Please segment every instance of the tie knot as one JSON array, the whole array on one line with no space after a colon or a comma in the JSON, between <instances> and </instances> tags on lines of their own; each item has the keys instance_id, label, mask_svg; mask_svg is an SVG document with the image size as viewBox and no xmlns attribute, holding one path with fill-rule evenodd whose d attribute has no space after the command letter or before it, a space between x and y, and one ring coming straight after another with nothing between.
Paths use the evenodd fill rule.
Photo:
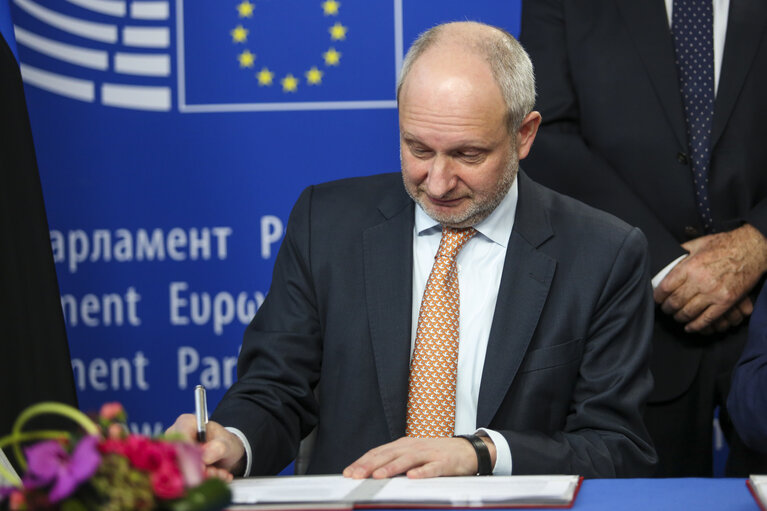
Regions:
<instances>
[{"instance_id":1,"label":"tie knot","mask_svg":"<svg viewBox=\"0 0 767 511\"><path fill-rule=\"evenodd\" d=\"M473 227L461 228L459 229L443 226L441 239L437 257L448 257L451 259L455 259L462 248L477 232Z\"/></svg>"}]
</instances>

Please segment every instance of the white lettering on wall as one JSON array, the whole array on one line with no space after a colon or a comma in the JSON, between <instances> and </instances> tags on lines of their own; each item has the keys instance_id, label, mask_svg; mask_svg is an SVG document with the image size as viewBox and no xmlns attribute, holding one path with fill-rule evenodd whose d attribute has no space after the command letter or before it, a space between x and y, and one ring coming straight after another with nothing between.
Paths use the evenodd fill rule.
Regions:
<instances>
[{"instance_id":1,"label":"white lettering on wall","mask_svg":"<svg viewBox=\"0 0 767 511\"><path fill-rule=\"evenodd\" d=\"M135 389L144 391L149 390L150 386L147 381L147 368L150 361L139 351L134 354L132 359L121 357L108 359L100 358L94 358L88 361L74 357L71 362L77 389L81 391L86 390L106 391L111 390L130 390Z\"/></svg>"},{"instance_id":2,"label":"white lettering on wall","mask_svg":"<svg viewBox=\"0 0 767 511\"><path fill-rule=\"evenodd\" d=\"M222 335L225 327L236 321L240 324L245 325L249 324L258 309L265 299L265 295L259 291L250 293L243 291L236 294L226 291L221 291L214 294L203 292L189 291L189 284L185 282L171 282L169 286L170 316L170 325L181 326L192 324L200 326L211 324L215 335Z\"/></svg>"}]
</instances>

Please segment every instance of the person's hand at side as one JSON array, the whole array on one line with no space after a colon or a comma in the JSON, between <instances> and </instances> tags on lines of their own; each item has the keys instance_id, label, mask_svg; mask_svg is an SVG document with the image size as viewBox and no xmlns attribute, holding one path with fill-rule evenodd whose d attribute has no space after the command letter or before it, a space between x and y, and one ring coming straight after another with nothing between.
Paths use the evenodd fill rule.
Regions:
<instances>
[{"instance_id":1,"label":"person's hand at side","mask_svg":"<svg viewBox=\"0 0 767 511\"><path fill-rule=\"evenodd\" d=\"M397 440L372 449L343 470L343 476L358 479L373 477L378 479L391 477L405 473L410 478L424 478L444 476L464 476L476 474L478 462L476 454L470 442L463 438L439 438L433 439L404 437ZM488 447L491 457L491 466L495 466L496 454L495 444L487 437L481 437Z\"/></svg>"},{"instance_id":2,"label":"person's hand at side","mask_svg":"<svg viewBox=\"0 0 767 511\"><path fill-rule=\"evenodd\" d=\"M663 280L655 290L654 297L664 313L672 315L677 322L685 323L685 330L689 332L711 333L715 330L722 331L738 324L751 313L752 303L746 295L767 270L767 239L751 225L747 224L733 231L705 236L686 243L682 246L691 254L678 264Z\"/></svg>"},{"instance_id":3,"label":"person's hand at side","mask_svg":"<svg viewBox=\"0 0 767 511\"><path fill-rule=\"evenodd\" d=\"M215 421L208 421L206 431L207 442L202 445L202 457L206 467L207 475L221 478L231 482L234 474L241 474L245 467L245 449L240 439ZM179 434L186 439L196 442L197 437L196 420L194 414L183 414L178 417L173 425L166 430L166 434Z\"/></svg>"}]
</instances>

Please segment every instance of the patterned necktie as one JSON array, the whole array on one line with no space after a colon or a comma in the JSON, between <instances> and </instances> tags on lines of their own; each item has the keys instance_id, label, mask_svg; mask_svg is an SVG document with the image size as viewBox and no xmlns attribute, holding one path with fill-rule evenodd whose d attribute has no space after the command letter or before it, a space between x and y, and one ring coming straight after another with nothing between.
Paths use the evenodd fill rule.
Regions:
<instances>
[{"instance_id":1,"label":"patterned necktie","mask_svg":"<svg viewBox=\"0 0 767 511\"><path fill-rule=\"evenodd\" d=\"M712 232L713 224L708 193L708 173L710 158L710 146L711 130L714 107L713 9L712 1L690 0L674 0L672 19L672 32L687 128L689 151L692 167L698 213L706 232Z\"/></svg>"},{"instance_id":2,"label":"patterned necktie","mask_svg":"<svg viewBox=\"0 0 767 511\"><path fill-rule=\"evenodd\" d=\"M459 334L459 290L456 257L460 250L477 233L473 228L455 229L443 226L443 232L438 252L425 289L419 313L414 352L410 371L406 435L412 437L453 437L455 425L455 400Z\"/></svg>"}]
</instances>

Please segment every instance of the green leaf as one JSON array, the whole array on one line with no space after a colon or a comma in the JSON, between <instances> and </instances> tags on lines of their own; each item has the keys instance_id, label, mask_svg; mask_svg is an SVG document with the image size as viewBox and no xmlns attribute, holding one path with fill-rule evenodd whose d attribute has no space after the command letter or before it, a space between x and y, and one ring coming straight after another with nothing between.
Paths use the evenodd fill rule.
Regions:
<instances>
[{"instance_id":1,"label":"green leaf","mask_svg":"<svg viewBox=\"0 0 767 511\"><path fill-rule=\"evenodd\" d=\"M175 511L212 511L221 510L227 507L231 502L231 493L227 484L222 480L215 478L209 478L198 486L189 490L184 498L165 503L168 510Z\"/></svg>"}]
</instances>

